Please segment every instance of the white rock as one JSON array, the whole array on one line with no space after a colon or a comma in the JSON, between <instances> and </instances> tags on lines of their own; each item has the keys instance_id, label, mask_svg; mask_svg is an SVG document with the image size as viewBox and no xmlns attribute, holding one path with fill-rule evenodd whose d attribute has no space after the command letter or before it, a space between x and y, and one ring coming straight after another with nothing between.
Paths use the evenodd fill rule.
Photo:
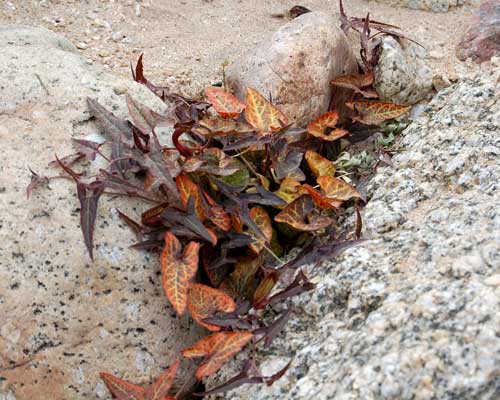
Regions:
<instances>
[{"instance_id":1,"label":"white rock","mask_svg":"<svg viewBox=\"0 0 500 400\"><path fill-rule=\"evenodd\" d=\"M150 372L153 376L178 356L178 351L196 340L197 334L189 324L180 326L162 292L157 257L150 254L133 251L128 248L136 239L123 224L113 220L111 210L117 206L125 212L137 216L141 209L133 210L133 202L124 200L116 202L103 197L99 206L95 235L95 262L91 263L85 250L80 229L75 184L68 180L55 180L50 183L50 189L42 188L34 192L30 200L26 200L26 188L30 180L29 167L41 174L56 175L60 172L46 166L56 155L63 156L73 152L71 138L81 138L98 132L86 106L86 97L91 96L122 119L128 115L124 96L116 95L114 88L122 87L138 101L159 112L165 112L166 105L142 85L113 76L97 66L87 64L72 44L64 38L44 29L13 26L0 26L0 141L3 150L0 156L0 238L0 367L1 371L0 399L48 399L95 398L96 388L102 388L97 371L104 370L139 381L146 379L142 372L135 369L138 351L156 356Z\"/></svg>"},{"instance_id":2,"label":"white rock","mask_svg":"<svg viewBox=\"0 0 500 400\"><path fill-rule=\"evenodd\" d=\"M356 62L344 33L338 27L338 22L331 16L318 12L312 12L303 15L286 24L269 38L265 40L227 68L227 81L239 98L244 99L247 87L253 87L265 96L271 95L274 102L296 125L303 126L312 119L327 111L332 94L332 88L329 83L333 78L343 74L352 73L356 70ZM337 106L343 105L345 99L343 91L339 91L334 101Z\"/></svg>"},{"instance_id":3,"label":"white rock","mask_svg":"<svg viewBox=\"0 0 500 400\"><path fill-rule=\"evenodd\" d=\"M412 105L425 98L426 98L432 88L432 71L425 62L425 50L413 43L403 39L397 40L389 36L382 38L381 48L381 52L378 64L375 70L376 81L374 85L381 99L403 105Z\"/></svg>"}]
</instances>

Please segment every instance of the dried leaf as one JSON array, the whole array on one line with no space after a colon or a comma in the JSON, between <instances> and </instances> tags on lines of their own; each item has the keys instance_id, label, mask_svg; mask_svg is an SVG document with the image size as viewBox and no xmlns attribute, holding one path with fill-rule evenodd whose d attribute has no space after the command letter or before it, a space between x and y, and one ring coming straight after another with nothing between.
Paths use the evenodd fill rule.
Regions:
<instances>
[{"instance_id":1,"label":"dried leaf","mask_svg":"<svg viewBox=\"0 0 500 400\"><path fill-rule=\"evenodd\" d=\"M217 313L222 312L227 313L232 312L236 309L236 305L232 298L222 291L202 284L192 284L189 290L188 303L187 302L188 309L193 319L198 323L210 331L219 331L220 327L206 323L203 320L212 316Z\"/></svg>"},{"instance_id":2,"label":"dried leaf","mask_svg":"<svg viewBox=\"0 0 500 400\"><path fill-rule=\"evenodd\" d=\"M184 350L182 353L184 357L189 358L204 356L209 356L198 368L195 375L198 380L211 375L217 371L232 357L237 353L252 339L253 335L251 332L243 331L236 331L234 332L220 332L202 339L194 347Z\"/></svg>"},{"instance_id":3,"label":"dried leaf","mask_svg":"<svg viewBox=\"0 0 500 400\"><path fill-rule=\"evenodd\" d=\"M255 223L265 235L267 244L269 243L272 237L273 232L271 219L265 209L261 207L254 207L250 209L250 216ZM259 238L251 244L249 246L250 249L258 255L263 248L264 244L261 238Z\"/></svg>"},{"instance_id":4,"label":"dried leaf","mask_svg":"<svg viewBox=\"0 0 500 400\"><path fill-rule=\"evenodd\" d=\"M316 177L327 175L325 176L334 176L336 171L334 163L326 158L315 152L308 149L305 154L305 158L307 162L309 167Z\"/></svg>"},{"instance_id":5,"label":"dried leaf","mask_svg":"<svg viewBox=\"0 0 500 400\"><path fill-rule=\"evenodd\" d=\"M112 395L118 400L146 400L146 390L142 387L118 378L110 374L103 372L98 373Z\"/></svg>"},{"instance_id":6,"label":"dried leaf","mask_svg":"<svg viewBox=\"0 0 500 400\"><path fill-rule=\"evenodd\" d=\"M278 109L266 100L262 95L252 88L247 88L247 93L245 115L247 122L255 128L263 132L271 132L280 130L288 124L288 118Z\"/></svg>"},{"instance_id":7,"label":"dried leaf","mask_svg":"<svg viewBox=\"0 0 500 400\"><path fill-rule=\"evenodd\" d=\"M323 140L328 141L334 141L350 133L343 129L332 129L330 133L326 133L327 128L335 128L339 118L338 113L333 111L323 114L314 121L307 126L308 133Z\"/></svg>"},{"instance_id":8,"label":"dried leaf","mask_svg":"<svg viewBox=\"0 0 500 400\"><path fill-rule=\"evenodd\" d=\"M240 115L246 105L244 104L232 94L219 87L214 87L210 86L205 88L205 94L214 108L217 113L223 117L228 118L234 118Z\"/></svg>"},{"instance_id":9,"label":"dried leaf","mask_svg":"<svg viewBox=\"0 0 500 400\"><path fill-rule=\"evenodd\" d=\"M275 221L285 223L289 225L293 228L300 231L315 231L324 228L332 223L332 220L328 217L322 216L313 212L315 209L315 205L312 199L309 195L302 195L291 203L285 209L275 216Z\"/></svg>"},{"instance_id":10,"label":"dried leaf","mask_svg":"<svg viewBox=\"0 0 500 400\"><path fill-rule=\"evenodd\" d=\"M325 193L327 197L332 200L345 201L349 200L352 198L359 198L361 197L360 193L356 191L356 189L341 179L329 176L322 176L317 178L317 182Z\"/></svg>"},{"instance_id":11,"label":"dried leaf","mask_svg":"<svg viewBox=\"0 0 500 400\"><path fill-rule=\"evenodd\" d=\"M165 245L161 255L161 261L162 281L165 292L170 302L176 311L178 315L183 315L186 307L188 291L191 279L195 276L198 266L198 255L200 244L195 242L190 242L181 255L181 244L175 235L167 231L165 238Z\"/></svg>"},{"instance_id":12,"label":"dried leaf","mask_svg":"<svg viewBox=\"0 0 500 400\"><path fill-rule=\"evenodd\" d=\"M411 106L402 106L391 103L378 101L359 100L346 103L347 106L359 114L352 119L367 125L379 125L386 120L393 119L402 116L410 110Z\"/></svg>"}]
</instances>

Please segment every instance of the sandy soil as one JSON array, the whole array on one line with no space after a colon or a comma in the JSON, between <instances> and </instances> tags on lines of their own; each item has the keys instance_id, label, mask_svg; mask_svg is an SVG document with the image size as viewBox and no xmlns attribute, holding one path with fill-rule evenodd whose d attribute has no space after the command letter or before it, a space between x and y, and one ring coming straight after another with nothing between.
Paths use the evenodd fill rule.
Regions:
<instances>
[{"instance_id":1,"label":"sandy soil","mask_svg":"<svg viewBox=\"0 0 500 400\"><path fill-rule=\"evenodd\" d=\"M44 27L64 35L74 42L86 57L105 66L120 75L130 75L130 61L134 62L143 51L147 76L154 81L183 87L185 93L193 94L208 82L220 80L221 64L226 61L232 61L248 48L282 25L287 19L273 18L273 14L286 13L292 6L300 4L314 10L319 10L338 15L338 0L206 0L11 0L0 3L0 24L12 23ZM387 6L378 2L363 0L343 0L347 13L353 16L362 16L370 11L372 19L398 25L411 37L415 39L429 50L429 62L437 74L443 74L453 80L477 67L459 62L454 55L454 49L469 23L470 16L475 8L468 6L460 7L447 13L439 14Z\"/></svg>"}]
</instances>

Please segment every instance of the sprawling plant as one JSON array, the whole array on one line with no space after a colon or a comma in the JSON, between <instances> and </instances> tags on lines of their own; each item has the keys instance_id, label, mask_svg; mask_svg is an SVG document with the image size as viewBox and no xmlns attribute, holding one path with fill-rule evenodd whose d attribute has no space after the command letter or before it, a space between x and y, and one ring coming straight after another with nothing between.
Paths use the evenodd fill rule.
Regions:
<instances>
[{"instance_id":1,"label":"sprawling plant","mask_svg":"<svg viewBox=\"0 0 500 400\"><path fill-rule=\"evenodd\" d=\"M77 185L83 235L91 258L97 203L102 195L125 196L153 204L139 219L118 211L120 216L140 239L132 247L145 251L160 251L162 282L166 297L179 316L187 314L211 334L181 353L184 358L199 360L194 376L198 381L213 374L246 345L252 342L254 350L239 374L224 384L206 391L202 395L223 391L245 383L272 383L285 373L290 364L272 376L261 376L254 357L259 348L268 348L294 312L292 308L281 311L270 323L264 311L289 298L315 288L301 267L339 254L342 250L359 242L362 226L357 204L364 198L353 184L354 177L338 171L339 140L352 138L359 126L376 125L404 114L409 108L375 100L378 96L372 86L377 55L377 36L370 36L370 19L348 19L342 9L342 24L345 29L355 29L360 33L362 45L360 73L336 78L331 84L351 90L352 96L347 103L353 113L340 116L336 110L331 110L312 121L306 128L294 127L285 114L253 88L247 88L246 99L239 99L222 87L206 87L204 100L188 99L152 83L144 76L142 55L132 73L134 80L144 85L171 106L166 114L158 114L127 95L129 120L121 120L92 99L88 99L89 109L106 138L104 144L82 139L73 140L78 152L55 162ZM179 363L178 359L149 388L143 388L105 373L100 374L112 395L118 399L166 400L176 398L171 389ZM108 161L108 166L91 179L73 168L80 159L94 160L98 155ZM352 232L343 231L337 221L348 205L355 205L357 223ZM160 142L155 130L160 124L173 126L172 147ZM50 179L33 173L28 191ZM388 25L373 22L378 29L387 33ZM303 250L293 256L291 251L299 247Z\"/></svg>"}]
</instances>

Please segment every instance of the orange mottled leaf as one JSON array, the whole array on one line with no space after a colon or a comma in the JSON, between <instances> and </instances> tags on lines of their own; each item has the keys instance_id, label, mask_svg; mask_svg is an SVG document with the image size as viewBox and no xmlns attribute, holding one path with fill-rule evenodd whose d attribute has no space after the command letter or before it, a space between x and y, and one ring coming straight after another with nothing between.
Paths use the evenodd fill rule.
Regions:
<instances>
[{"instance_id":1,"label":"orange mottled leaf","mask_svg":"<svg viewBox=\"0 0 500 400\"><path fill-rule=\"evenodd\" d=\"M336 171L334 163L317 153L308 149L305 154L305 158L307 162L309 167L315 176L317 177L325 175L330 176L334 176Z\"/></svg>"},{"instance_id":2,"label":"orange mottled leaf","mask_svg":"<svg viewBox=\"0 0 500 400\"><path fill-rule=\"evenodd\" d=\"M301 189L301 184L293 178L289 178L287 177L281 181L279 189L274 193L285 201L290 204L304 193Z\"/></svg>"},{"instance_id":3,"label":"orange mottled leaf","mask_svg":"<svg viewBox=\"0 0 500 400\"><path fill-rule=\"evenodd\" d=\"M336 209L340 207L342 203L342 201L335 200L330 198L307 184L305 184L301 187L306 190L312 198L318 207L322 209Z\"/></svg>"},{"instance_id":4,"label":"orange mottled leaf","mask_svg":"<svg viewBox=\"0 0 500 400\"><path fill-rule=\"evenodd\" d=\"M271 132L281 130L283 126L288 125L288 118L277 108L269 102L258 92L252 88L247 88L246 106L245 113L245 117L248 123L258 130L265 132Z\"/></svg>"},{"instance_id":5,"label":"orange mottled leaf","mask_svg":"<svg viewBox=\"0 0 500 400\"><path fill-rule=\"evenodd\" d=\"M183 356L187 358L206 356L207 358L198 368L195 375L198 380L211 375L220 369L223 365L243 348L252 338L253 334L247 331L237 331L233 332L220 332L202 339L191 348L187 349L182 352Z\"/></svg>"},{"instance_id":6,"label":"orange mottled leaf","mask_svg":"<svg viewBox=\"0 0 500 400\"><path fill-rule=\"evenodd\" d=\"M353 117L353 119L367 125L379 125L386 120L393 119L403 115L409 111L411 107L398 105L392 103L377 101L359 100L346 103L348 107L357 112L357 116Z\"/></svg>"},{"instance_id":7,"label":"orange mottled leaf","mask_svg":"<svg viewBox=\"0 0 500 400\"><path fill-rule=\"evenodd\" d=\"M193 319L199 324L211 331L219 331L220 327L206 323L203 320L210 317L219 312L231 312L235 310L236 305L232 298L223 291L201 284L194 283L189 289L188 304L188 309Z\"/></svg>"},{"instance_id":8,"label":"orange mottled leaf","mask_svg":"<svg viewBox=\"0 0 500 400\"><path fill-rule=\"evenodd\" d=\"M110 393L118 400L146 400L146 390L142 387L118 378L110 374L103 372L98 373L104 382Z\"/></svg>"},{"instance_id":9,"label":"orange mottled leaf","mask_svg":"<svg viewBox=\"0 0 500 400\"><path fill-rule=\"evenodd\" d=\"M171 387L175 378L180 362L181 361L177 360L170 366L170 368L161 374L155 381L146 391L146 400L164 400L169 398L168 395Z\"/></svg>"},{"instance_id":10,"label":"orange mottled leaf","mask_svg":"<svg viewBox=\"0 0 500 400\"><path fill-rule=\"evenodd\" d=\"M163 203L159 205L149 209L142 214L141 219L142 224L148 226L154 226L162 223L160 217L163 212L164 211L168 208L170 204L168 203Z\"/></svg>"},{"instance_id":11,"label":"orange mottled leaf","mask_svg":"<svg viewBox=\"0 0 500 400\"><path fill-rule=\"evenodd\" d=\"M210 221L216 226L224 232L228 232L231 228L231 221L230 217L227 212L210 197L205 191L203 194L206 200L205 214Z\"/></svg>"},{"instance_id":12,"label":"orange mottled leaf","mask_svg":"<svg viewBox=\"0 0 500 400\"><path fill-rule=\"evenodd\" d=\"M243 103L232 94L219 87L214 87L210 86L205 88L205 94L217 113L223 117L228 118L235 118L242 112L245 107Z\"/></svg>"},{"instance_id":13,"label":"orange mottled leaf","mask_svg":"<svg viewBox=\"0 0 500 400\"><path fill-rule=\"evenodd\" d=\"M167 297L179 316L183 314L186 308L188 291L191 279L195 276L198 266L198 260L200 244L195 242L190 242L181 255L181 244L175 235L167 231L165 238L165 245L161 255L161 262L162 282Z\"/></svg>"},{"instance_id":14,"label":"orange mottled leaf","mask_svg":"<svg viewBox=\"0 0 500 400\"><path fill-rule=\"evenodd\" d=\"M329 176L322 176L317 178L317 182L325 193L327 197L331 199L331 200L346 201L352 198L359 198L360 196L359 192L357 192L355 188L341 179Z\"/></svg>"},{"instance_id":15,"label":"orange mottled leaf","mask_svg":"<svg viewBox=\"0 0 500 400\"><path fill-rule=\"evenodd\" d=\"M274 221L288 224L293 228L300 231L315 231L324 228L333 222L330 218L318 214L313 199L308 195L302 195L291 203L285 209L275 216Z\"/></svg>"},{"instance_id":16,"label":"orange mottled leaf","mask_svg":"<svg viewBox=\"0 0 500 400\"><path fill-rule=\"evenodd\" d=\"M202 203L200 190L197 184L192 181L187 175L181 173L176 179L176 183L183 206L186 207L190 197L193 197L194 203L195 212L201 222L204 220L203 203Z\"/></svg>"},{"instance_id":17,"label":"orange mottled leaf","mask_svg":"<svg viewBox=\"0 0 500 400\"><path fill-rule=\"evenodd\" d=\"M276 284L279 278L279 272L275 270L270 270L262 280L259 285L255 291L253 300L253 304L255 308L263 308L269 295Z\"/></svg>"},{"instance_id":18,"label":"orange mottled leaf","mask_svg":"<svg viewBox=\"0 0 500 400\"><path fill-rule=\"evenodd\" d=\"M307 128L308 133L323 140L328 141L334 141L348 134L349 132L345 130L341 129L334 129L339 119L338 112L332 111L324 114L319 117L308 125ZM327 128L333 128L328 134L326 132Z\"/></svg>"},{"instance_id":19,"label":"orange mottled leaf","mask_svg":"<svg viewBox=\"0 0 500 400\"><path fill-rule=\"evenodd\" d=\"M239 258L234 267L234 271L221 283L220 288L235 297L246 299L251 299L255 290L254 282L255 280L255 275L262 263L261 257L253 257L251 258Z\"/></svg>"},{"instance_id":20,"label":"orange mottled leaf","mask_svg":"<svg viewBox=\"0 0 500 400\"><path fill-rule=\"evenodd\" d=\"M269 243L272 237L272 224L271 219L269 215L265 209L257 206L252 208L249 213L251 218L264 234L267 240L267 243ZM248 246L250 249L257 254L263 249L264 245L261 237Z\"/></svg>"},{"instance_id":21,"label":"orange mottled leaf","mask_svg":"<svg viewBox=\"0 0 500 400\"><path fill-rule=\"evenodd\" d=\"M334 79L331 82L332 85L353 90L358 93L367 98L378 98L378 94L374 90L370 89L363 89L373 84L374 80L374 75L373 71L363 74L353 74L341 76Z\"/></svg>"},{"instance_id":22,"label":"orange mottled leaf","mask_svg":"<svg viewBox=\"0 0 500 400\"><path fill-rule=\"evenodd\" d=\"M205 119L198 122L199 128L194 128L195 131L209 137L238 134L249 133L255 131L255 128L248 124L230 119Z\"/></svg>"},{"instance_id":23,"label":"orange mottled leaf","mask_svg":"<svg viewBox=\"0 0 500 400\"><path fill-rule=\"evenodd\" d=\"M225 332L219 332L221 333L216 333L209 336L206 336L201 339L193 346L182 351L183 356L190 359L209 356L211 354L214 347L225 338Z\"/></svg>"}]
</instances>

